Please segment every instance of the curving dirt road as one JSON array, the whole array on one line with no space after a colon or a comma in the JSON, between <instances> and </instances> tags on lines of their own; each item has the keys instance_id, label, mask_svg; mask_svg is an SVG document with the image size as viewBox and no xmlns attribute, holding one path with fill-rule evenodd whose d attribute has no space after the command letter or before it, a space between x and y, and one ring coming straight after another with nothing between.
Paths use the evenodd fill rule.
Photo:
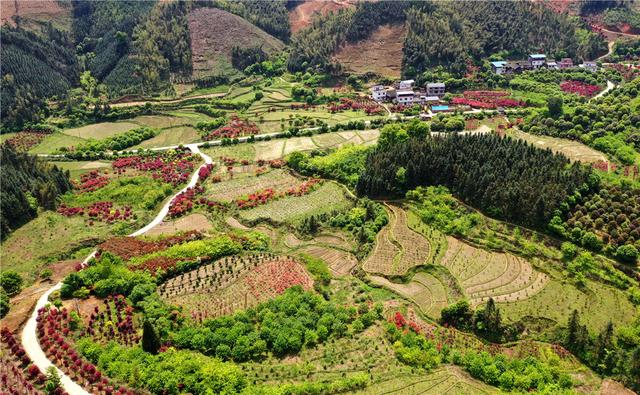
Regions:
<instances>
[{"instance_id":1,"label":"curving dirt road","mask_svg":"<svg viewBox=\"0 0 640 395\"><path fill-rule=\"evenodd\" d=\"M37 336L37 322L38 310L48 304L48 299L51 294L61 288L63 282L59 282L47 291L39 298L33 311L23 329L21 336L21 341L26 353L37 367L43 372L51 366L55 366L48 358L40 346ZM211 157L201 152L198 147L198 144L189 144L185 146L190 149L193 153L201 156L205 163L195 170L190 182L181 190L172 196L163 206L159 212L151 222L137 231L130 234L129 237L133 237L141 235L145 233L163 221L168 213L170 204L176 196L185 191L187 188L195 186L199 179L199 171L204 165L213 163ZM66 374L56 367L61 379L62 386L69 395L91 395ZM85 266L90 259L94 257L97 251L93 251L83 262Z\"/></svg>"}]
</instances>

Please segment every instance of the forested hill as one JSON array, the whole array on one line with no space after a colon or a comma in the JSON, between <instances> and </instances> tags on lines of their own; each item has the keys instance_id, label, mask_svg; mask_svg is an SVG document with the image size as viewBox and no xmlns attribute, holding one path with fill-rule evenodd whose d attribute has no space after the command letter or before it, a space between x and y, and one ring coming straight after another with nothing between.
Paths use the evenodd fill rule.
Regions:
<instances>
[{"instance_id":1,"label":"forested hill","mask_svg":"<svg viewBox=\"0 0 640 395\"><path fill-rule=\"evenodd\" d=\"M48 209L55 209L56 200L59 195L71 190L72 186L69 180L69 175L51 164L41 161L37 157L23 153L17 153L8 143L0 144L0 180L2 187L0 194L0 235L3 240L11 230L35 217L37 213L38 206Z\"/></svg>"},{"instance_id":2,"label":"forested hill","mask_svg":"<svg viewBox=\"0 0 640 395\"><path fill-rule=\"evenodd\" d=\"M327 70L334 70L337 66L331 62L331 56L343 43L367 38L379 25L394 23L406 23L407 31L404 41L403 71L405 75L415 75L432 66L442 65L452 71L463 72L468 61L474 61L502 51L508 56L518 57L531 52L542 52L558 56L582 59L592 59L607 49L601 38L581 28L579 22L564 14L559 14L538 3L524 1L506 2L489 2L459 1L455 2L393 2L359 3L355 10L347 9L318 20L293 38L290 59L290 69L312 66Z\"/></svg>"}]
</instances>

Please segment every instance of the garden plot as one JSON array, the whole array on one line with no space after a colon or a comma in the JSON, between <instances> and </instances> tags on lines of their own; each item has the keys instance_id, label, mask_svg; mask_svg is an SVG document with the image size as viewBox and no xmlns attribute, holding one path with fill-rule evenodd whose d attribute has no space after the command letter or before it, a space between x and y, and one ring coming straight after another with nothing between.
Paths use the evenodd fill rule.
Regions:
<instances>
[{"instance_id":1,"label":"garden plot","mask_svg":"<svg viewBox=\"0 0 640 395\"><path fill-rule=\"evenodd\" d=\"M539 292L547 284L549 277L545 274L534 270L530 263L523 259L509 254L491 252L471 246L449 236L448 240L449 248L441 262L456 278L473 304L480 304L492 298L497 302L508 302L522 300L532 296Z\"/></svg>"},{"instance_id":2,"label":"garden plot","mask_svg":"<svg viewBox=\"0 0 640 395\"><path fill-rule=\"evenodd\" d=\"M299 197L294 196L290 196L271 201L265 204L246 210L241 210L238 217L244 222L254 224L263 221L275 223L293 223L311 215L317 215L325 213L339 212L351 207L352 204L345 194L345 190L339 185L333 182L324 182L321 186L310 193Z\"/></svg>"},{"instance_id":3,"label":"garden plot","mask_svg":"<svg viewBox=\"0 0 640 395\"><path fill-rule=\"evenodd\" d=\"M215 183L205 183L207 197L216 201L223 202L230 202L234 199L269 188L276 190L285 190L299 184L300 180L281 169L275 169L263 174L256 176L237 177L223 182Z\"/></svg>"},{"instance_id":4,"label":"garden plot","mask_svg":"<svg viewBox=\"0 0 640 395\"><path fill-rule=\"evenodd\" d=\"M431 247L429 241L420 234L409 228L406 211L398 206L391 205L387 205L390 220L388 225L379 233L375 250L368 260L364 264L363 269L368 272L386 275L402 275L408 272L412 268L426 263L427 259L430 255Z\"/></svg>"},{"instance_id":5,"label":"garden plot","mask_svg":"<svg viewBox=\"0 0 640 395\"><path fill-rule=\"evenodd\" d=\"M306 151L311 150L319 148L314 142L311 137L296 137L290 138L285 140L285 145L281 156L285 156L293 152L300 151Z\"/></svg>"},{"instance_id":6,"label":"garden plot","mask_svg":"<svg viewBox=\"0 0 640 395\"><path fill-rule=\"evenodd\" d=\"M164 221L154 227L146 233L146 235L153 236L174 234L179 232L192 231L197 231L206 232L212 229L213 226L206 216L199 213L195 213L174 220Z\"/></svg>"},{"instance_id":7,"label":"garden plot","mask_svg":"<svg viewBox=\"0 0 640 395\"><path fill-rule=\"evenodd\" d=\"M394 283L383 277L375 276L370 277L372 283L384 287L393 291L405 298L409 299L419 307L423 313L431 317L439 318L441 309L449 305L446 288L437 278L428 273L420 272L415 275L408 283Z\"/></svg>"},{"instance_id":8,"label":"garden plot","mask_svg":"<svg viewBox=\"0 0 640 395\"><path fill-rule=\"evenodd\" d=\"M308 290L313 289L313 281L302 265L293 258L288 256L279 256L271 254L256 254L250 255L225 257L212 263L170 279L161 285L158 289L160 296L169 302L184 307L197 319L211 318L232 313L237 310L249 308L278 295L294 285L299 285Z\"/></svg>"},{"instance_id":9,"label":"garden plot","mask_svg":"<svg viewBox=\"0 0 640 395\"><path fill-rule=\"evenodd\" d=\"M326 148L334 147L343 143L346 141L343 137L336 133L326 133L322 134L319 134L311 137L311 138L315 145L319 147Z\"/></svg>"},{"instance_id":10,"label":"garden plot","mask_svg":"<svg viewBox=\"0 0 640 395\"><path fill-rule=\"evenodd\" d=\"M148 148L159 147L174 146L187 143L195 142L200 140L200 136L197 130L189 126L179 126L162 130L155 136L150 139L144 141L138 145L132 148L134 149L139 148Z\"/></svg>"},{"instance_id":11,"label":"garden plot","mask_svg":"<svg viewBox=\"0 0 640 395\"><path fill-rule=\"evenodd\" d=\"M282 158L285 145L285 140L281 139L274 139L276 140L263 141L254 143L255 151L255 159L258 160L262 159L265 160L270 160Z\"/></svg>"},{"instance_id":12,"label":"garden plot","mask_svg":"<svg viewBox=\"0 0 640 395\"><path fill-rule=\"evenodd\" d=\"M603 162L607 162L607 158L603 153L592 148L578 141L571 140L547 136L538 135L534 135L515 129L512 131L516 137L532 144L542 149L548 148L555 152L561 153L565 155L573 161L579 161L587 163Z\"/></svg>"}]
</instances>

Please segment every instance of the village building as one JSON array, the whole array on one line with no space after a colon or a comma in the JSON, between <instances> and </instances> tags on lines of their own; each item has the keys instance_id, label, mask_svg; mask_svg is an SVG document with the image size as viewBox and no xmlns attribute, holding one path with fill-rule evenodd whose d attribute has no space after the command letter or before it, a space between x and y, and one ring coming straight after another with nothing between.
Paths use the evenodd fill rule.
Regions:
<instances>
[{"instance_id":1,"label":"village building","mask_svg":"<svg viewBox=\"0 0 640 395\"><path fill-rule=\"evenodd\" d=\"M546 61L546 66L548 69L555 70L559 69L557 62L553 61L548 61L547 63Z\"/></svg>"},{"instance_id":2,"label":"village building","mask_svg":"<svg viewBox=\"0 0 640 395\"><path fill-rule=\"evenodd\" d=\"M384 86L382 85L376 85L371 88L372 93L371 97L374 101L379 102L386 100L387 96L387 92Z\"/></svg>"},{"instance_id":3,"label":"village building","mask_svg":"<svg viewBox=\"0 0 640 395\"><path fill-rule=\"evenodd\" d=\"M445 93L445 88L446 88L444 83L428 83L426 87L426 94L429 96L437 96L439 97L444 95Z\"/></svg>"},{"instance_id":4,"label":"village building","mask_svg":"<svg viewBox=\"0 0 640 395\"><path fill-rule=\"evenodd\" d=\"M501 75L505 73L508 62L504 61L495 61L491 62L492 71L496 74Z\"/></svg>"},{"instance_id":5,"label":"village building","mask_svg":"<svg viewBox=\"0 0 640 395\"><path fill-rule=\"evenodd\" d=\"M546 61L546 55L542 54L530 54L528 60L529 64L534 68L538 68L543 67Z\"/></svg>"},{"instance_id":6,"label":"village building","mask_svg":"<svg viewBox=\"0 0 640 395\"><path fill-rule=\"evenodd\" d=\"M592 72L596 72L598 69L597 63L592 61L590 62L583 62L579 67L583 68L588 71Z\"/></svg>"},{"instance_id":7,"label":"village building","mask_svg":"<svg viewBox=\"0 0 640 395\"><path fill-rule=\"evenodd\" d=\"M565 69L572 68L574 67L573 60L570 58L562 58L558 63L558 67L561 69Z\"/></svg>"},{"instance_id":8,"label":"village building","mask_svg":"<svg viewBox=\"0 0 640 395\"><path fill-rule=\"evenodd\" d=\"M412 105L414 102L415 98L415 94L413 90L400 90L396 91L396 99L397 104L404 105Z\"/></svg>"},{"instance_id":9,"label":"village building","mask_svg":"<svg viewBox=\"0 0 640 395\"><path fill-rule=\"evenodd\" d=\"M400 81L398 86L398 90L407 90L412 89L415 82L414 80L402 80L404 81Z\"/></svg>"}]
</instances>

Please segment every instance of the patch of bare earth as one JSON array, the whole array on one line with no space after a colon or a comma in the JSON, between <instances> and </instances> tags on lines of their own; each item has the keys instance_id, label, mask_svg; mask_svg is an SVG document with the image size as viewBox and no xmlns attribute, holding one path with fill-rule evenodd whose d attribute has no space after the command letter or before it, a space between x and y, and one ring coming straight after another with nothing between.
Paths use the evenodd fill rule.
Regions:
<instances>
[{"instance_id":1,"label":"patch of bare earth","mask_svg":"<svg viewBox=\"0 0 640 395\"><path fill-rule=\"evenodd\" d=\"M270 53L283 49L285 44L247 21L241 17L216 8L199 7L189 13L188 20L191 42L194 75L199 76L211 74L213 70L220 67L220 62L226 62L227 66L231 64L231 53L234 46L246 48L260 46L265 52Z\"/></svg>"},{"instance_id":2,"label":"patch of bare earth","mask_svg":"<svg viewBox=\"0 0 640 395\"><path fill-rule=\"evenodd\" d=\"M167 234L173 234L180 232L194 230L205 232L211 229L212 225L205 215L196 213L197 214L191 214L174 220L163 222L153 228L148 232L146 234L151 236Z\"/></svg>"},{"instance_id":3,"label":"patch of bare earth","mask_svg":"<svg viewBox=\"0 0 640 395\"><path fill-rule=\"evenodd\" d=\"M401 64L403 55L402 51L406 30L404 25L383 25L376 29L369 38L360 41L356 43L348 43L341 47L334 56L334 59L343 65L346 70L359 73L373 72L380 75L395 78L399 78L401 73Z\"/></svg>"},{"instance_id":4,"label":"patch of bare earth","mask_svg":"<svg viewBox=\"0 0 640 395\"><path fill-rule=\"evenodd\" d=\"M15 27L15 16L41 21L47 21L56 18L65 18L70 16L71 7L64 6L64 3L56 0L40 0L36 1L16 0L2 0L0 3L0 17L2 25L6 23Z\"/></svg>"},{"instance_id":5,"label":"patch of bare earth","mask_svg":"<svg viewBox=\"0 0 640 395\"><path fill-rule=\"evenodd\" d=\"M17 295L10 300L10 309L8 313L0 322L0 327L6 327L15 332L24 324L30 315L37 301L41 295L55 284L60 281L68 274L74 271L75 265L81 261L72 260L66 260L51 264L45 267L51 270L53 274L49 280L45 280L39 281L32 285L24 289Z\"/></svg>"},{"instance_id":6,"label":"patch of bare earth","mask_svg":"<svg viewBox=\"0 0 640 395\"><path fill-rule=\"evenodd\" d=\"M331 12L336 12L341 9L354 7L355 1L335 0L308 0L302 2L289 12L289 19L292 33L295 33L304 28L312 24L314 18L318 16L324 16Z\"/></svg>"},{"instance_id":7,"label":"patch of bare earth","mask_svg":"<svg viewBox=\"0 0 640 395\"><path fill-rule=\"evenodd\" d=\"M602 383L599 393L599 395L636 395L636 393L626 388L621 384L613 380L609 379L605 379Z\"/></svg>"}]
</instances>

